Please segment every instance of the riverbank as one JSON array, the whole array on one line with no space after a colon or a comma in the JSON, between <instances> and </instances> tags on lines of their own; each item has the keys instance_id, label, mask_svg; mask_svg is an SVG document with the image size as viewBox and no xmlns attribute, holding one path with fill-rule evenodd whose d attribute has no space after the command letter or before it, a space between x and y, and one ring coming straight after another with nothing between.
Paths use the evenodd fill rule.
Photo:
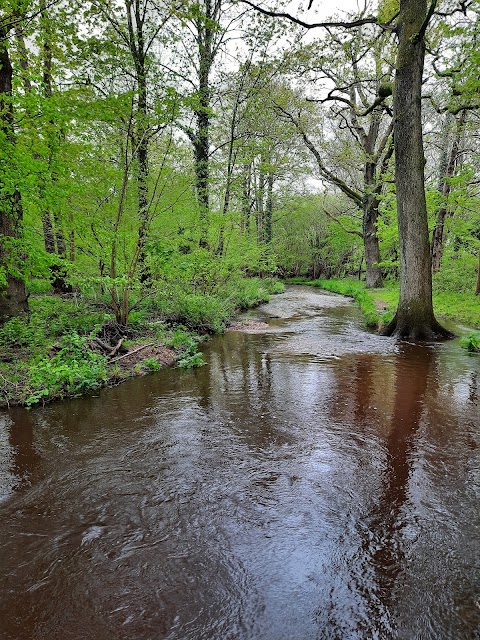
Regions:
<instances>
[{"instance_id":1,"label":"riverbank","mask_svg":"<svg viewBox=\"0 0 480 640\"><path fill-rule=\"evenodd\" d=\"M381 329L393 318L399 298L399 284L377 289L366 289L364 283L351 279L334 280L295 278L286 282L293 284L305 284L354 298L358 302L369 328ZM433 291L433 300L435 312L438 318L451 321L465 325L475 331L465 338L470 341L464 344L465 348L475 342L476 330L480 330L480 299L472 293L437 291Z\"/></svg>"},{"instance_id":2,"label":"riverbank","mask_svg":"<svg viewBox=\"0 0 480 640\"><path fill-rule=\"evenodd\" d=\"M30 297L30 316L13 318L0 328L0 408L18 405L27 406L80 396L102 387L116 385L133 376L141 375L172 365L188 368L198 367L204 363L198 346L210 335L221 332L228 326L239 311L254 307L269 300L271 294L283 292L284 286L276 280L251 278L237 281L234 287L220 289L214 294L160 295L144 301L131 313L126 327L117 324L108 305L104 300L79 296L60 296L46 295Z\"/></svg>"}]
</instances>

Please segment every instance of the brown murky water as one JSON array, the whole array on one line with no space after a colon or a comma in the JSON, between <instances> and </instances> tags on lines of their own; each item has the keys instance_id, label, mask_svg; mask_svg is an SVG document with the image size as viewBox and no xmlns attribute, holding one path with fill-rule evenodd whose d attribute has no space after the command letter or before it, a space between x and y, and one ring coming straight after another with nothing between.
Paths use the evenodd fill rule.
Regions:
<instances>
[{"instance_id":1,"label":"brown murky water","mask_svg":"<svg viewBox=\"0 0 480 640\"><path fill-rule=\"evenodd\" d=\"M267 333L231 333L213 340L204 351L209 366L195 371L167 370L103 392L99 396L28 411L14 410L0 416L0 639L5 640L149 640L480 639L478 476L480 358L461 351L456 343L420 346L401 344L362 331L358 312L347 299L296 286L255 313L260 320L273 315Z\"/></svg>"}]
</instances>

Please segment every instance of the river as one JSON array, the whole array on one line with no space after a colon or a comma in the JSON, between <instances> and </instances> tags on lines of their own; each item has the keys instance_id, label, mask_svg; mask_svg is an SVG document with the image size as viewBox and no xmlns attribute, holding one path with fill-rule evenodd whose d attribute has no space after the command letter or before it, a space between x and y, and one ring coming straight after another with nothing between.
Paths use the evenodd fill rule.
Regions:
<instances>
[{"instance_id":1,"label":"river","mask_svg":"<svg viewBox=\"0 0 480 640\"><path fill-rule=\"evenodd\" d=\"M461 350L457 342L432 345L401 343L364 331L359 312L348 299L305 287L291 287L252 314L269 325L265 330L232 331L211 340L203 349L208 366L188 371L169 369L100 392L98 396L63 402L31 410L13 409L0 415L0 640L415 640L480 639L479 542L480 357Z\"/></svg>"}]
</instances>

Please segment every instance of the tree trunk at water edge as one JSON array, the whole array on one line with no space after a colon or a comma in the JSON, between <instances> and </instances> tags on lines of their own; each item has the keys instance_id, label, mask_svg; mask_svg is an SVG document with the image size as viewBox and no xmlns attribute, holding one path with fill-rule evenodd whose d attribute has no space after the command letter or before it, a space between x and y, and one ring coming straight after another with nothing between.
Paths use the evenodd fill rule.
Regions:
<instances>
[{"instance_id":1,"label":"tree trunk at water edge","mask_svg":"<svg viewBox=\"0 0 480 640\"><path fill-rule=\"evenodd\" d=\"M454 336L436 321L433 313L431 263L424 179L424 157L421 114L421 93L425 50L424 33L427 15L426 0L401 0L397 28L399 39L396 66L394 102L394 129L396 188L400 251L400 297L396 315L382 333L412 340L437 340Z\"/></svg>"}]
</instances>

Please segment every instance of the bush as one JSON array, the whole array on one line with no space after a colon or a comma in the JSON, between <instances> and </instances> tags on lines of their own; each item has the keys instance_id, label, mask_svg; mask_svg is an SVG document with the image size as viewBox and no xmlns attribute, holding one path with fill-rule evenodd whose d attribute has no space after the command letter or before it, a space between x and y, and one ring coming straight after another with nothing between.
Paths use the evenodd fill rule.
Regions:
<instances>
[{"instance_id":1,"label":"bush","mask_svg":"<svg viewBox=\"0 0 480 640\"><path fill-rule=\"evenodd\" d=\"M104 321L110 318L112 314L106 314L104 310L100 310L82 301L76 300L67 300L60 298L46 296L41 298L32 298L31 303L31 312L30 325L43 332L47 336L57 337L65 333L75 332L79 334L88 334L97 327L101 326Z\"/></svg>"},{"instance_id":2,"label":"bush","mask_svg":"<svg viewBox=\"0 0 480 640\"><path fill-rule=\"evenodd\" d=\"M438 292L449 292L473 294L475 290L478 265L478 258L463 250L461 253L450 255L447 252L442 261L441 270L433 276L434 291Z\"/></svg>"}]
</instances>

